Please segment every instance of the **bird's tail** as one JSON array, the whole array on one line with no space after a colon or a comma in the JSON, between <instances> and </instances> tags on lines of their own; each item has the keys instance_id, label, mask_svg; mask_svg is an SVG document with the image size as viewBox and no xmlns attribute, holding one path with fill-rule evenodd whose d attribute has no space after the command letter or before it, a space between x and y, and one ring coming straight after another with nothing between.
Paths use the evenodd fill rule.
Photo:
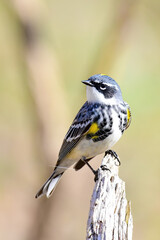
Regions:
<instances>
[{"instance_id":1,"label":"bird's tail","mask_svg":"<svg viewBox=\"0 0 160 240\"><path fill-rule=\"evenodd\" d=\"M46 195L47 198L49 198L55 189L55 188L58 183L60 179L63 174L63 171L61 174L54 176L55 175L55 171L50 177L41 188L37 193L35 197L36 198L38 198L44 195Z\"/></svg>"}]
</instances>

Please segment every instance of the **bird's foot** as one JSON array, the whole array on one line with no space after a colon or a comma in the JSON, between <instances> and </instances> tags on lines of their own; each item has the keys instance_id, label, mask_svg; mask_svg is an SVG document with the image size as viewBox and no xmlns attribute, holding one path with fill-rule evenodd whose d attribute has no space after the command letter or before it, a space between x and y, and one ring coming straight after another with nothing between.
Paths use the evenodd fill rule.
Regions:
<instances>
[{"instance_id":1,"label":"bird's foot","mask_svg":"<svg viewBox=\"0 0 160 240\"><path fill-rule=\"evenodd\" d=\"M90 169L93 173L95 177L94 178L95 183L98 179L98 170L94 170L91 165L90 165L85 157L84 156L81 160L85 162L85 163ZM116 154L117 153L111 150L109 150L105 152L105 155L109 154L115 157L119 164L120 166L120 161L118 155ZM101 167L100 168L105 171L106 171L106 170L111 172L110 169L108 169L106 165L101 165Z\"/></svg>"},{"instance_id":2,"label":"bird's foot","mask_svg":"<svg viewBox=\"0 0 160 240\"><path fill-rule=\"evenodd\" d=\"M109 154L115 158L117 160L118 164L117 166L120 166L121 164L119 157L115 151L111 150L107 150L105 153L105 157L108 153Z\"/></svg>"},{"instance_id":3,"label":"bird's foot","mask_svg":"<svg viewBox=\"0 0 160 240\"><path fill-rule=\"evenodd\" d=\"M110 172L112 171L108 168L107 167L106 165L101 165L101 169L104 171L110 171Z\"/></svg>"},{"instance_id":4,"label":"bird's foot","mask_svg":"<svg viewBox=\"0 0 160 240\"><path fill-rule=\"evenodd\" d=\"M106 165L102 165L100 166L101 170L106 171L110 171L110 172L112 171L108 168L107 167ZM98 171L99 170L95 171L95 176L94 181L96 182L98 179Z\"/></svg>"},{"instance_id":5,"label":"bird's foot","mask_svg":"<svg viewBox=\"0 0 160 240\"><path fill-rule=\"evenodd\" d=\"M94 179L95 183L98 179L98 170L96 170L94 174L95 175Z\"/></svg>"}]
</instances>

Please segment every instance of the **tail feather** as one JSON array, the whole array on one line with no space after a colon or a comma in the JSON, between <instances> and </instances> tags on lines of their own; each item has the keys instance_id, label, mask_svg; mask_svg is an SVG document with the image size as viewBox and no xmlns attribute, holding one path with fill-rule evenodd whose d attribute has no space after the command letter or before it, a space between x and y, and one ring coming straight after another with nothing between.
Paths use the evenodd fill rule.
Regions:
<instances>
[{"instance_id":1,"label":"tail feather","mask_svg":"<svg viewBox=\"0 0 160 240\"><path fill-rule=\"evenodd\" d=\"M55 188L58 183L60 179L63 174L62 172L61 174L57 175L59 176L54 176L53 173L50 177L41 188L37 193L35 197L36 198L38 198L44 195L46 195L47 198L49 198L55 189Z\"/></svg>"},{"instance_id":2,"label":"tail feather","mask_svg":"<svg viewBox=\"0 0 160 240\"><path fill-rule=\"evenodd\" d=\"M49 198L55 189L55 188L59 181L62 175L63 174L59 175L55 178L54 178L51 180L50 181L48 185L46 194L47 198Z\"/></svg>"}]
</instances>

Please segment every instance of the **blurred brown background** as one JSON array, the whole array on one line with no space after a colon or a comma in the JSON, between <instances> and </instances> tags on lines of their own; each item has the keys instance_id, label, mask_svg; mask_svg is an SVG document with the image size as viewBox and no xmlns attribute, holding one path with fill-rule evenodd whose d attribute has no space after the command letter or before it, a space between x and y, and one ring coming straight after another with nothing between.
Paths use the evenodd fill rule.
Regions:
<instances>
[{"instance_id":1,"label":"blurred brown background","mask_svg":"<svg viewBox=\"0 0 160 240\"><path fill-rule=\"evenodd\" d=\"M0 0L0 7L0 239L11 240L49 240L53 239L66 240L81 240L86 238L86 224L88 215L90 200L94 184L93 175L86 166L79 173L70 168L63 177L52 197L48 201L45 197L37 200L34 197L37 191L51 173L56 162L59 149L65 134L73 118L86 99L85 88L81 81L96 73L105 73L116 79L121 87L124 99L131 105L133 119L131 126L114 148L117 152L121 159L120 176L126 183L127 198L132 201L132 210L134 221L134 239L148 240L152 239L159 240L160 232L160 158L159 136L160 128L160 35L160 2L156 0L151 1L147 0L132 1L128 0L75 1L71 0ZM100 164L102 155L91 162L96 169Z\"/></svg>"}]
</instances>

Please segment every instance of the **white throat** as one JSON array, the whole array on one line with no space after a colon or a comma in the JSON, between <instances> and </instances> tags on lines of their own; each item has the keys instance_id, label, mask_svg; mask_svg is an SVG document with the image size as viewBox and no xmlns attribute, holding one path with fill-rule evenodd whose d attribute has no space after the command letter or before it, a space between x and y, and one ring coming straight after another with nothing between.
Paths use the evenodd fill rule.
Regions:
<instances>
[{"instance_id":1,"label":"white throat","mask_svg":"<svg viewBox=\"0 0 160 240\"><path fill-rule=\"evenodd\" d=\"M102 93L98 92L96 88L88 86L87 87L86 89L87 93L87 101L89 102L93 102L102 103L108 105L116 105L118 101L117 100L115 97L109 98L111 99L106 99Z\"/></svg>"}]
</instances>

